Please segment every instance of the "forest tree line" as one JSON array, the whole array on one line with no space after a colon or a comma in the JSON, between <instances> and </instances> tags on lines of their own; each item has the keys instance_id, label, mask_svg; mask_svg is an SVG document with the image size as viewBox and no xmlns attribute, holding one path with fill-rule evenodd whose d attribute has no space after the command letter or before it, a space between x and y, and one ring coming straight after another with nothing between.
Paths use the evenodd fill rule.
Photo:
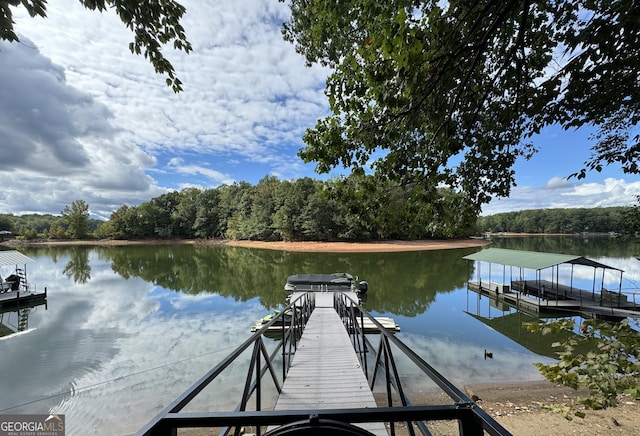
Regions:
<instances>
[{"instance_id":1,"label":"forest tree line","mask_svg":"<svg viewBox=\"0 0 640 436\"><path fill-rule=\"evenodd\" d=\"M112 213L109 220L100 223L92 232L94 238L135 239L174 239L207 238L276 241L354 241L402 239L455 238L475 233L477 213L461 194L440 188L435 199L432 189L427 190L419 185L401 186L397 183L372 176L353 174L347 177L334 178L327 181L305 178L289 181L267 175L254 186L244 181L208 189L190 188L166 193L136 206L124 205ZM83 200L73 202L70 217L51 217L51 227L47 228L33 217L4 216L12 224L6 228L26 237L68 238L82 231L72 231L78 220L73 221L74 210L85 211ZM0 229L3 222L0 215Z\"/></svg>"},{"instance_id":2,"label":"forest tree line","mask_svg":"<svg viewBox=\"0 0 640 436\"><path fill-rule=\"evenodd\" d=\"M264 177L255 185L243 182L206 189L190 188L164 194L136 207L122 206L98 230L98 237L129 238L221 238L241 240L288 241L312 240L317 241L452 238L468 235L475 230L476 216L471 207L465 206L463 196L446 190L439 191L438 202L429 202L427 191L418 186L403 187L394 182L380 180L371 176L351 175L326 181L304 178L288 181L271 176Z\"/></svg>"},{"instance_id":3,"label":"forest tree line","mask_svg":"<svg viewBox=\"0 0 640 436\"><path fill-rule=\"evenodd\" d=\"M439 190L437 198L418 186L407 187L375 176L354 175L323 181L307 178L286 182L272 176L263 177L256 185L243 182L208 189L188 188L163 194L137 206L124 205L112 213L108 221L89 219L89 205L82 200L76 200L58 215L0 215L0 230L9 230L22 238L81 239L85 237L123 239L180 239L205 238L276 241L357 241L403 239L455 238L486 232L557 233L600 232L634 233L638 231L638 218L640 206L628 207L523 210L480 217L462 195L449 190ZM634 230L629 226L636 222Z\"/></svg>"},{"instance_id":4,"label":"forest tree line","mask_svg":"<svg viewBox=\"0 0 640 436\"><path fill-rule=\"evenodd\" d=\"M634 233L638 230L631 231L629 217L634 208L628 207L608 207L598 208L565 208L526 210L502 213L478 218L478 227L484 232L547 233L554 233L569 234L585 232L594 233Z\"/></svg>"},{"instance_id":5,"label":"forest tree line","mask_svg":"<svg viewBox=\"0 0 640 436\"><path fill-rule=\"evenodd\" d=\"M76 200L71 206L67 206L58 215L50 214L38 214L34 213L18 215L8 214L0 214L0 231L8 231L12 235L25 239L35 239L39 238L54 239L81 239L94 236L104 221L89 218L89 205L82 200Z\"/></svg>"}]
</instances>

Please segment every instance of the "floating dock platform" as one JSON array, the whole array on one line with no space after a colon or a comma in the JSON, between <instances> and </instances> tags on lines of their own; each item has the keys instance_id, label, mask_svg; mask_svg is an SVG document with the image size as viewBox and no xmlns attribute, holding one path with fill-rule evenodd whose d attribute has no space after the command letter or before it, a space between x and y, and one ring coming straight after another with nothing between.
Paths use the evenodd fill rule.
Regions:
<instances>
[{"instance_id":1,"label":"floating dock platform","mask_svg":"<svg viewBox=\"0 0 640 436\"><path fill-rule=\"evenodd\" d=\"M375 317L375 320L383 326L387 331L394 332L400 332L401 328L392 317ZM358 327L363 329L366 334L372 334L379 333L379 329L370 319L366 318L363 319L357 318ZM333 305L334 292L312 292L316 300L325 301L330 300ZM340 293L345 296L356 306L359 305L358 296L355 292L345 291ZM259 331L267 322L263 319L259 319L251 328L251 332ZM269 334L277 334L283 330L282 324L270 326L267 330ZM298 298L307 292L296 291L291 293L290 301L302 301ZM288 330L289 326L285 325L284 329Z\"/></svg>"},{"instance_id":2,"label":"floating dock platform","mask_svg":"<svg viewBox=\"0 0 640 436\"><path fill-rule=\"evenodd\" d=\"M16 291L0 292L0 308L5 308L10 309L41 304L45 302L47 298L47 291L45 287L44 292Z\"/></svg>"},{"instance_id":3,"label":"floating dock platform","mask_svg":"<svg viewBox=\"0 0 640 436\"><path fill-rule=\"evenodd\" d=\"M563 316L580 315L586 318L617 319L640 316L640 306L629 303L618 307L617 303L602 301L598 298L600 294L596 293L596 298L592 298L590 292L573 288L573 293L566 298L555 292L551 286L545 287L543 294L541 284L535 285L540 288L540 292L531 293L531 287L523 282L512 282L513 288L493 282L479 282L469 281L466 286L471 290L526 313L536 316Z\"/></svg>"}]
</instances>

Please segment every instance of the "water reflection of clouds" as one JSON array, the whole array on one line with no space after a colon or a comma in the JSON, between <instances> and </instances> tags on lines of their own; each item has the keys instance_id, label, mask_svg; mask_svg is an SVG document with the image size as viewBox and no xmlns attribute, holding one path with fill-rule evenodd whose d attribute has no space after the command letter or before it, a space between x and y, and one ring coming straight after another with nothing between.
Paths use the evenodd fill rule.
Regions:
<instances>
[{"instance_id":1,"label":"water reflection of clouds","mask_svg":"<svg viewBox=\"0 0 640 436\"><path fill-rule=\"evenodd\" d=\"M599 290L601 286L613 290L618 290L620 286L621 271L622 269L622 290L634 290L638 291L638 287L640 279L640 262L633 258L621 258L597 257L591 259L605 265L617 268L617 270L611 269L604 269L598 268L595 273L595 280L596 290ZM589 267L581 266L574 268L573 274L574 286L584 289L591 289L594 282L594 269ZM560 269L559 279L561 283L570 283L571 279L571 269L566 267Z\"/></svg>"},{"instance_id":2,"label":"water reflection of clouds","mask_svg":"<svg viewBox=\"0 0 640 436\"><path fill-rule=\"evenodd\" d=\"M21 413L45 413L50 409L67 415L68 435L85 434L89 428L94 434L121 434L135 431L250 336L249 327L264 314L258 298L239 301L216 294L185 294L160 287L134 276L124 279L111 270L111 262L90 251L91 278L86 284L80 284L68 279L62 272L69 259L64 256L39 258L30 266L29 277L50 288L48 310L35 310L29 324L35 330L14 340L0 341L0 392L13 392L12 398L0 398L0 408L37 399L73 388L74 394L35 403L20 410ZM401 339L458 386L483 381L529 380L541 378L532 363L549 360L535 354L465 313L479 311L481 315L500 316L499 310L490 306L488 300L461 288L451 292L437 294L426 312L402 316L391 313L402 326ZM243 385L244 365L239 365L216 383L216 388L225 395L206 393L201 407L220 411L237 401ZM414 367L408 366L409 377L422 382ZM484 347L495 353L492 360L483 360ZM625 270L630 269L622 264L611 263Z\"/></svg>"},{"instance_id":3,"label":"water reflection of clouds","mask_svg":"<svg viewBox=\"0 0 640 436\"><path fill-rule=\"evenodd\" d=\"M188 295L163 289L137 278L123 279L111 270L110 265L94 256L90 256L92 272L90 280L84 284L74 283L61 272L66 262L62 256L55 262L47 257L38 258L29 271L30 277L42 284L46 281L49 290L48 309L35 312L30 320L35 329L30 334L0 344L0 363L3 368L0 391L13 393L0 399L0 409L35 401L30 405L10 410L6 413L46 413L50 411L66 414L68 435L85 434L89 428L93 434L118 434L134 432L203 375L250 335L249 328L263 314L260 304L234 304L234 300L210 294ZM219 382L228 393L237 388L240 373L238 369ZM72 395L55 395L70 390Z\"/></svg>"},{"instance_id":4,"label":"water reflection of clouds","mask_svg":"<svg viewBox=\"0 0 640 436\"><path fill-rule=\"evenodd\" d=\"M478 299L477 293L458 288L454 293L440 294L428 312L420 315L413 319L397 319L402 329L399 338L437 370L459 386L471 383L494 381L512 381L541 379L537 369L533 366L533 362L551 362L548 358L540 356L470 315L470 313L490 318L500 317L513 312L500 310L491 306L489 298ZM493 353L495 358L485 360L484 355L485 348ZM421 380L417 377L416 385L422 384ZM415 368L408 367L409 370L415 372Z\"/></svg>"},{"instance_id":5,"label":"water reflection of clouds","mask_svg":"<svg viewBox=\"0 0 640 436\"><path fill-rule=\"evenodd\" d=\"M152 299L156 301L159 306L153 316L169 316L178 311L183 314L207 311L212 311L223 312L230 311L234 312L246 310L247 306L257 308L262 308L257 297L253 299L245 302L241 305L238 304L235 298L222 296L216 293L212 293L202 292L198 294L187 294L170 290L160 287L156 287L148 294Z\"/></svg>"},{"instance_id":6,"label":"water reflection of clouds","mask_svg":"<svg viewBox=\"0 0 640 436\"><path fill-rule=\"evenodd\" d=\"M107 380L115 381L87 390L82 390L66 400L57 412L67 414L70 429L73 422L82 423L77 429L99 427L102 422L109 422L109 429L114 433L133 432L185 390L225 356L249 335L250 320L258 317L259 309L249 310L239 319L237 313L226 305L207 304L226 300L213 296L194 296L156 288L149 290L149 284L144 283L135 291L121 287L115 291L124 301L117 303L109 312L115 317L110 324L119 325L124 334L116 340L118 352L110 359L104 361L99 369L85 374L74 382L80 387L97 385ZM139 299L144 301L149 295L154 304L135 302L141 290L146 295ZM117 313L123 305L131 304L129 311ZM117 402L105 401L105 396L119 398ZM233 378L227 381L230 387L237 384ZM105 309L106 303L96 307L98 312ZM95 313L95 319L103 319L103 313Z\"/></svg>"}]
</instances>

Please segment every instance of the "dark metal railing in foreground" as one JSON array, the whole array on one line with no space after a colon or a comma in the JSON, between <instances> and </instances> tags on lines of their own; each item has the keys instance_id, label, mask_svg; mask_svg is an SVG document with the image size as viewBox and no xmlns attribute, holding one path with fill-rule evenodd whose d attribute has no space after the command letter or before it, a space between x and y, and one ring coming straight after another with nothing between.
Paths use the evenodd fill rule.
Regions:
<instances>
[{"instance_id":1,"label":"dark metal railing in foreground","mask_svg":"<svg viewBox=\"0 0 640 436\"><path fill-rule=\"evenodd\" d=\"M482 435L485 431L492 435L508 435L509 433L465 395L418 356L363 309L344 295L336 293L335 306L352 338L353 345L372 388L379 374L385 375L387 407L366 408L295 410L261 410L263 377L268 373L279 394L283 386L278 380L275 361L281 359L283 384L303 328L315 306L314 293L308 293L301 296L251 337L161 412L136 434L141 435L177 435L178 428L217 428L220 435L234 434L239 435L243 427L254 427L258 436L265 427L287 429L280 432L276 429L267 433L292 435L311 434L323 434L323 425L333 425L335 429L343 425L373 422L388 422L391 435L395 435L396 423L407 423L407 431L413 436L418 431L424 435L430 434L425 422L438 420L458 420L460 435ZM252 348L252 353L241 401L233 412L186 412L182 411L199 393L244 353ZM454 404L429 406L413 406L404 393L392 351L391 343L403 353L452 398ZM362 328L365 316L379 328L380 344L375 348ZM263 338L268 333L273 338L273 326L278 325L281 340L274 351L268 353ZM334 434L370 434L356 426ZM401 406L393 406L393 391L400 398ZM256 410L247 410L250 399ZM291 430L292 425L297 426L297 430ZM288 313L291 317L284 323Z\"/></svg>"},{"instance_id":2,"label":"dark metal railing in foreground","mask_svg":"<svg viewBox=\"0 0 640 436\"><path fill-rule=\"evenodd\" d=\"M260 425L262 392L262 379L268 372L279 394L282 387L278 380L275 362L281 358L282 372L282 383L286 379L286 375L302 332L315 306L315 299L312 293L301 295L250 337L221 362L207 373L135 434L140 435L177 435L177 428L221 428L220 435L229 435L232 426L235 435L239 435L242 427L250 425ZM213 413L189 413L181 411L204 389L252 347L252 354L241 400L233 412ZM277 335L281 340L275 349L269 355L263 339L268 334L272 339ZM246 408L254 393L256 411L247 412Z\"/></svg>"},{"instance_id":3,"label":"dark metal railing in foreground","mask_svg":"<svg viewBox=\"0 0 640 436\"><path fill-rule=\"evenodd\" d=\"M457 420L460 435L481 435L485 432L492 435L509 435L510 433L448 380L426 362L391 332L387 331L376 319L359 305L354 305L353 300L342 294L335 294L335 307L349 333L354 347L369 383L369 387L373 390L379 375L383 372L386 391L387 408L377 408L383 421L388 422L390 434L395 436L395 427L397 422L405 422L408 433L415 436L417 430L422 435L431 435L425 424L428 420ZM392 344L438 386L453 402L449 405L425 406L413 406L404 390L392 350ZM374 324L380 333L375 336L380 339L378 345L374 346L370 340L371 335L365 335L365 318ZM401 404L401 407L393 407L394 391ZM407 416L406 420L390 419L400 417L402 411Z\"/></svg>"}]
</instances>

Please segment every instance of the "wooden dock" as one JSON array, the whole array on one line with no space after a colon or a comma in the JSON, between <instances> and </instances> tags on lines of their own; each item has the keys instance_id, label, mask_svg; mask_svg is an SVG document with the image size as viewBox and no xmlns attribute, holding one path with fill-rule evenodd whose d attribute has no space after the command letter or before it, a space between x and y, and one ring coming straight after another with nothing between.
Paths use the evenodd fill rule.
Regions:
<instances>
[{"instance_id":1,"label":"wooden dock","mask_svg":"<svg viewBox=\"0 0 640 436\"><path fill-rule=\"evenodd\" d=\"M302 410L377 407L376 403L346 330L333 305L333 292L316 293L315 309L306 325L274 410ZM364 423L357 425L376 435L389 435L383 423Z\"/></svg>"}]
</instances>

